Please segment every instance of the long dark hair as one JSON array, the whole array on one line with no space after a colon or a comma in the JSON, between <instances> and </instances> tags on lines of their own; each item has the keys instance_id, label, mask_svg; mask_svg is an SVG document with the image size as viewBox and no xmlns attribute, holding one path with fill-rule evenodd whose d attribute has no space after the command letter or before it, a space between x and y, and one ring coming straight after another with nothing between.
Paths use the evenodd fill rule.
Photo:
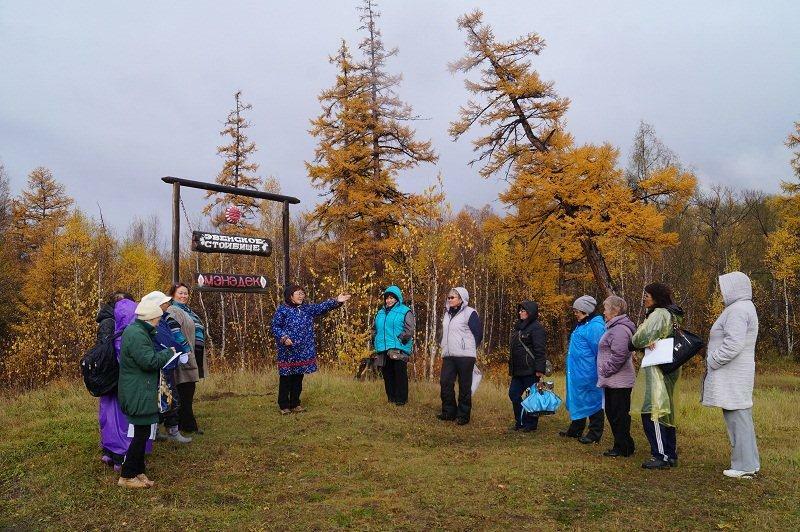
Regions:
<instances>
[{"instance_id":1,"label":"long dark hair","mask_svg":"<svg viewBox=\"0 0 800 532\"><path fill-rule=\"evenodd\" d=\"M646 311L648 315L654 308L666 308L674 304L672 289L666 284L655 282L656 283L651 283L645 286L644 291L652 297L654 301L654 306Z\"/></svg>"}]
</instances>

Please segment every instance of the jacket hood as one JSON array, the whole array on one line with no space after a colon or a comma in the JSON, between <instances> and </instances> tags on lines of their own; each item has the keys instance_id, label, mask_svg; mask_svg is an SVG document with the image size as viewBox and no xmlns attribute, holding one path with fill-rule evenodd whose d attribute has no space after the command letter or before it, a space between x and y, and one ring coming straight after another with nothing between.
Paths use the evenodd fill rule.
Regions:
<instances>
[{"instance_id":1,"label":"jacket hood","mask_svg":"<svg viewBox=\"0 0 800 532\"><path fill-rule=\"evenodd\" d=\"M664 308L669 311L669 312L679 317L683 317L685 315L685 311L681 307L676 304L673 303Z\"/></svg>"},{"instance_id":2,"label":"jacket hood","mask_svg":"<svg viewBox=\"0 0 800 532\"><path fill-rule=\"evenodd\" d=\"M116 303L114 310L115 326L115 334L123 330L136 319L135 311L137 304L133 301L126 299L124 299Z\"/></svg>"},{"instance_id":3,"label":"jacket hood","mask_svg":"<svg viewBox=\"0 0 800 532\"><path fill-rule=\"evenodd\" d=\"M719 276L719 284L725 306L727 306L737 301L744 300L752 300L752 285L748 276L741 272L735 271Z\"/></svg>"},{"instance_id":4,"label":"jacket hood","mask_svg":"<svg viewBox=\"0 0 800 532\"><path fill-rule=\"evenodd\" d=\"M403 305L404 301L401 289L395 285L391 285L384 290L383 295L384 299L387 294L393 295L399 301L397 302Z\"/></svg>"},{"instance_id":5,"label":"jacket hood","mask_svg":"<svg viewBox=\"0 0 800 532\"><path fill-rule=\"evenodd\" d=\"M454 290L458 293L462 300L465 306L469 304L469 293L466 288L462 287L456 287L452 289Z\"/></svg>"},{"instance_id":6,"label":"jacket hood","mask_svg":"<svg viewBox=\"0 0 800 532\"><path fill-rule=\"evenodd\" d=\"M531 301L525 301L517 305L517 310L522 309L526 310L530 316L526 321L526 323L538 320L538 303Z\"/></svg>"},{"instance_id":7,"label":"jacket hood","mask_svg":"<svg viewBox=\"0 0 800 532\"><path fill-rule=\"evenodd\" d=\"M114 308L107 304L103 304L100 308L96 317L96 322L99 323L108 318L114 319Z\"/></svg>"},{"instance_id":8,"label":"jacket hood","mask_svg":"<svg viewBox=\"0 0 800 532\"><path fill-rule=\"evenodd\" d=\"M629 317L626 313L615 317L608 321L606 325L607 330L617 325L621 326L626 327L631 330L632 333L635 333L637 327Z\"/></svg>"}]
</instances>

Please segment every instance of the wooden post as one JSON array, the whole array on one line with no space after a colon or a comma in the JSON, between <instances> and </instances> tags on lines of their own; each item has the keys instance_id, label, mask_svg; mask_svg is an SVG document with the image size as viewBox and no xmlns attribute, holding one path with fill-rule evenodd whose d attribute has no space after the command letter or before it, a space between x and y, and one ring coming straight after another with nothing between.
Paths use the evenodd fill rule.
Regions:
<instances>
[{"instance_id":1,"label":"wooden post","mask_svg":"<svg viewBox=\"0 0 800 532\"><path fill-rule=\"evenodd\" d=\"M288 285L290 277L290 263L289 250L290 226L289 205L289 201L283 201L283 252L284 268L283 283L284 287Z\"/></svg>"},{"instance_id":2,"label":"wooden post","mask_svg":"<svg viewBox=\"0 0 800 532\"><path fill-rule=\"evenodd\" d=\"M172 284L180 283L179 274L180 246L180 184L176 182L173 185L173 205L172 250Z\"/></svg>"}]
</instances>

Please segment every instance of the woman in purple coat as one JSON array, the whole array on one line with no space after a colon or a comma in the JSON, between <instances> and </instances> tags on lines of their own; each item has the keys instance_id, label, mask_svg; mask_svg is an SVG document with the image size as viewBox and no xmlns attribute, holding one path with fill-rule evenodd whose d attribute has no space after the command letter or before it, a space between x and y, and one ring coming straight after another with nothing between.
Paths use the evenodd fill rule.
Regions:
<instances>
[{"instance_id":1,"label":"woman in purple coat","mask_svg":"<svg viewBox=\"0 0 800 532\"><path fill-rule=\"evenodd\" d=\"M100 445L103 453L101 460L110 466L114 467L115 471L119 471L132 439L127 437L129 422L120 407L116 390L112 393L100 397L98 418L100 427ZM122 298L114 306L114 335L120 334L114 341L114 349L119 362L121 344L121 332L136 319L135 310L137 305L129 294L120 294ZM146 452L151 452L152 444L148 441Z\"/></svg>"},{"instance_id":2,"label":"woman in purple coat","mask_svg":"<svg viewBox=\"0 0 800 532\"><path fill-rule=\"evenodd\" d=\"M301 412L305 410L300 404L303 376L317 371L317 362L313 319L340 306L350 298L350 294L341 294L334 299L330 299L317 304L305 304L305 293L299 285L289 285L284 291L285 303L279 306L272 320L272 331L277 343L278 353L277 358L279 373L278 403L281 414L288 414L292 412Z\"/></svg>"},{"instance_id":3,"label":"woman in purple coat","mask_svg":"<svg viewBox=\"0 0 800 532\"><path fill-rule=\"evenodd\" d=\"M612 448L604 452L604 456L613 457L627 457L633 454L635 447L630 431L631 420L630 413L631 391L635 381L635 373L629 343L636 327L627 315L627 303L620 296L609 296L603 303L603 315L606 322L606 332L600 339L597 362L598 378L597 386L604 390L605 412L614 437L614 444Z\"/></svg>"}]
</instances>

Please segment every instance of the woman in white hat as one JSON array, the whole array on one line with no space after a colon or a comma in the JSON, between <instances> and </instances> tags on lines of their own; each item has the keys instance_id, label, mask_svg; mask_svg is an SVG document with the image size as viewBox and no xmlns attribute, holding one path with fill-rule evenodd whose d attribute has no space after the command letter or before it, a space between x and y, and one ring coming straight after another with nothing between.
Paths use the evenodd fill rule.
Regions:
<instances>
[{"instance_id":1,"label":"woman in white hat","mask_svg":"<svg viewBox=\"0 0 800 532\"><path fill-rule=\"evenodd\" d=\"M163 312L159 305L151 301L142 301L136 307L136 320L124 330L122 337L118 391L120 407L128 419L129 425L129 434L133 437L124 460L118 486L132 488L151 488L153 484L145 474L144 456L146 443L154 434L154 428L158 421L159 407L157 398L158 376L159 372L175 354L175 349L155 350L153 343L158 323L162 316ZM184 361L188 356L184 354L179 357Z\"/></svg>"}]
</instances>

